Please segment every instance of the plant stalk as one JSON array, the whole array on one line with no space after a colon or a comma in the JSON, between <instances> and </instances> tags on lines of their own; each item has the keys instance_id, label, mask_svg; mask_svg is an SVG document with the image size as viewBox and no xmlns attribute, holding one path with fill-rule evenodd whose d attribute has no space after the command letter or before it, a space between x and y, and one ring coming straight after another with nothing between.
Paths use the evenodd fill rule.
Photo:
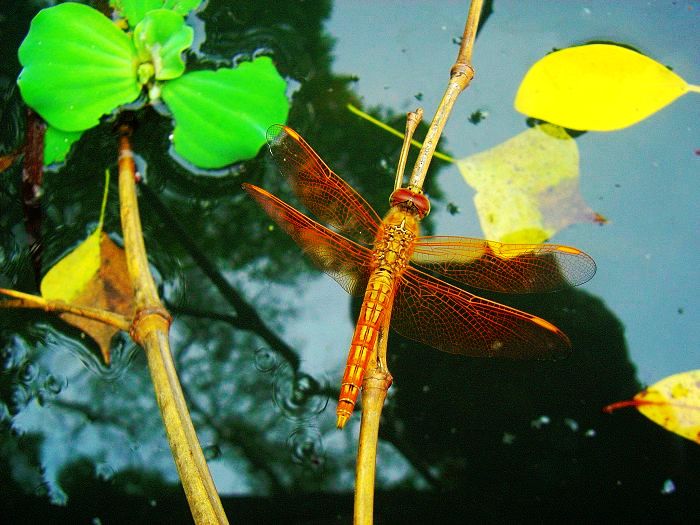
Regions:
<instances>
[{"instance_id":1,"label":"plant stalk","mask_svg":"<svg viewBox=\"0 0 700 525\"><path fill-rule=\"evenodd\" d=\"M121 330L128 331L131 325L131 321L122 315L109 311L90 307L71 304L55 300L47 300L42 297L21 292L14 290L0 288L0 294L6 295L15 299L0 302L0 307L5 308L28 308L41 309L47 312L65 313L69 313L101 322Z\"/></svg>"},{"instance_id":2,"label":"plant stalk","mask_svg":"<svg viewBox=\"0 0 700 525\"><path fill-rule=\"evenodd\" d=\"M391 311L388 311L384 321L363 382L362 399L362 415L357 459L354 510L354 525L371 525L373 521L374 488L379 424L383 405L392 380L386 364L386 353L388 332ZM421 192L430 162L434 154L438 141L458 96L469 84L474 75L471 60L473 46L483 5L483 0L472 0L469 11L457 59L452 67L447 88L434 116L410 178L408 187ZM404 147L410 144L411 137L406 134ZM402 171L400 164L397 171Z\"/></svg>"},{"instance_id":3,"label":"plant stalk","mask_svg":"<svg viewBox=\"0 0 700 525\"><path fill-rule=\"evenodd\" d=\"M354 525L372 525L373 519L374 487L375 483L376 455L381 414L388 390L392 383L392 377L386 365L386 354L388 338L388 327L390 319L390 311L379 333L376 347L370 358L368 369L363 381L362 396L362 411L356 471L354 505Z\"/></svg>"},{"instance_id":4,"label":"plant stalk","mask_svg":"<svg viewBox=\"0 0 700 525\"><path fill-rule=\"evenodd\" d=\"M174 459L195 523L200 524L229 524L195 432L178 378L171 352L168 333L171 319L161 302L147 260L138 208L135 185L135 166L129 139L129 128L124 126L120 128L119 147L119 183L120 209L127 264L135 295L136 312L130 331L132 337L145 351L159 408Z\"/></svg>"},{"instance_id":5,"label":"plant stalk","mask_svg":"<svg viewBox=\"0 0 700 525\"><path fill-rule=\"evenodd\" d=\"M483 0L472 0L469 11L457 59L451 69L448 85L429 128L415 164L410 179L409 186L417 190L422 190L425 178L440 137L455 103L458 97L469 84L474 76L474 72L471 61L473 46L483 5Z\"/></svg>"}]
</instances>

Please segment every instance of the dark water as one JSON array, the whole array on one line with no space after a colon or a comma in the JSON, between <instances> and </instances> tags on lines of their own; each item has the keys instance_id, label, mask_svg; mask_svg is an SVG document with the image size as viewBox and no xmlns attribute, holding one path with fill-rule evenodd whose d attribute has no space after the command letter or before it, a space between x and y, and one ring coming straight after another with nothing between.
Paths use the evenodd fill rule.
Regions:
<instances>
[{"instance_id":1,"label":"dark water","mask_svg":"<svg viewBox=\"0 0 700 525\"><path fill-rule=\"evenodd\" d=\"M547 295L496 298L555 322L573 341L572 357L555 363L492 361L446 355L391 335L389 365L395 379L381 426L376 503L376 523L408 523L429 519L446 523L518 521L575 521L681 522L698 513L700 447L653 424L633 410L603 414L605 404L634 396L644 385L698 366L697 229L697 96L688 95L638 126L615 134L587 134L579 138L583 192L590 205L612 220L608 226L577 225L559 234L554 241L576 245L595 256L600 272L586 287ZM342 434L334 428L335 398L356 307L331 280L316 273L286 236L269 229L269 222L240 189L240 182L253 182L287 198L289 192L263 149L257 158L219 176L193 175L168 156L170 122L148 108L137 113L134 147L142 162L141 210L148 250L162 295L176 318L171 332L176 361L200 439L232 523L350 523L358 416ZM4 310L0 315L0 473L2 514L17 522L126 523L191 521L163 432L143 354L125 337L114 341L112 368L101 365L97 349L78 333L47 314ZM385 211L400 143L345 110L349 101L402 128L403 113L420 102L432 116L457 48L467 6L460 4L338 2L211 2L198 15L207 35L194 65L224 64L260 53L269 53L290 83L291 123L379 212ZM525 119L511 108L513 93L530 64L552 49L590 40L611 40L634 46L672 68L690 82L700 81L696 38L700 9L696 2L551 2L496 2L476 42L477 80L456 107L444 148L457 158L486 149L526 129ZM105 122L80 141L64 168L46 173L43 200L43 271L90 232L97 220L105 168L116 168L116 144L111 122ZM0 9L2 112L0 118L0 147L7 152L22 142L25 115L13 85L20 68L15 53L40 2L2 2ZM0 174L0 286L37 291L23 222L18 165ZM437 233L481 236L468 189L454 166L436 161L428 180L434 211L426 228ZM114 181L104 226L118 241L120 230ZM465 121L477 109L489 114L478 126ZM460 207L460 214L448 214L448 203Z\"/></svg>"}]
</instances>

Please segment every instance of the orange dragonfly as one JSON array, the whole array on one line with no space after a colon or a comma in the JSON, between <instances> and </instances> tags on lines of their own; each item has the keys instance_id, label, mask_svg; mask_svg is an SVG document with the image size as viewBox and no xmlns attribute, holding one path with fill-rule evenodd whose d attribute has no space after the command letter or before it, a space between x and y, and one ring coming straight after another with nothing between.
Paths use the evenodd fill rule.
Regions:
<instances>
[{"instance_id":1,"label":"orange dragonfly","mask_svg":"<svg viewBox=\"0 0 700 525\"><path fill-rule=\"evenodd\" d=\"M595 264L591 257L576 248L551 244L506 244L473 238L442 236L419 236L419 222L430 210L429 200L419 191L406 186L395 190L390 197L390 209L383 220L356 191L330 169L300 135L289 127L278 125L268 129L267 139L272 156L299 199L310 212L330 227L320 224L263 189L247 183L242 186L284 231L288 233L319 268L332 277L350 294L364 296L342 381L337 411L337 426L342 429L352 413L372 351L375 347L380 329L388 324L400 334L443 351L470 356L499 356L513 358L550 358L566 353L571 346L566 335L546 320L470 293L435 277L432 272L476 288L509 293L541 292L584 283L595 274Z\"/></svg>"}]
</instances>

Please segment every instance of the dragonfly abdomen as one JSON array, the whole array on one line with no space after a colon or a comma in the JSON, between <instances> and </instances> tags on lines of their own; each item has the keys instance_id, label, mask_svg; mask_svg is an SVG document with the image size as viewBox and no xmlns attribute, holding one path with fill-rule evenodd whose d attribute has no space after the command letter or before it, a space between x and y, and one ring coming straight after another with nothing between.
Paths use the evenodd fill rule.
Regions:
<instances>
[{"instance_id":1,"label":"dragonfly abdomen","mask_svg":"<svg viewBox=\"0 0 700 525\"><path fill-rule=\"evenodd\" d=\"M390 309L394 291L394 273L385 268L377 268L370 278L365 294L359 317L350 347L349 354L341 385L337 414L337 428L343 428L353 411L369 360L370 355L377 342L378 335L385 317Z\"/></svg>"}]
</instances>

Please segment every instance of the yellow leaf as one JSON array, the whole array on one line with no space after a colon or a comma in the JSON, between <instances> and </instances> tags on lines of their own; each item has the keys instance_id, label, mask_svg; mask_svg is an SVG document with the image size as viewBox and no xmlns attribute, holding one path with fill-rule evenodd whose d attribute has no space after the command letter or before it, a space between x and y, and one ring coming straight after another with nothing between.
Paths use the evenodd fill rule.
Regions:
<instances>
[{"instance_id":1,"label":"yellow leaf","mask_svg":"<svg viewBox=\"0 0 700 525\"><path fill-rule=\"evenodd\" d=\"M101 237L100 250L101 259L98 270L71 301L75 305L97 308L121 314L130 320L134 316L133 289L129 278L125 253L123 249L115 244L104 232ZM61 318L68 323L80 329L97 343L105 363L109 365L111 358L111 341L113 337L119 330L111 325L72 314L60 314Z\"/></svg>"},{"instance_id":2,"label":"yellow leaf","mask_svg":"<svg viewBox=\"0 0 700 525\"><path fill-rule=\"evenodd\" d=\"M572 129L581 130L612 131L635 124L664 107L689 91L697 91L699 87L688 85L686 81L663 65L639 53L620 46L605 44L591 44L561 50L549 54L534 64L524 77L515 99L515 108L524 114Z\"/></svg>"},{"instance_id":3,"label":"yellow leaf","mask_svg":"<svg viewBox=\"0 0 700 525\"><path fill-rule=\"evenodd\" d=\"M581 197L578 184L579 170L579 155L576 143L561 127L549 124L543 124L525 132L488 151L459 160L436 152L435 157L456 164L465 179L477 192L474 201L486 239L509 243L531 244L543 242L559 230L575 222L607 222L604 218L589 208ZM400 138L404 135L348 103L350 111ZM413 139L412 144L418 147L422 145ZM509 256L517 256L514 251Z\"/></svg>"},{"instance_id":4,"label":"yellow leaf","mask_svg":"<svg viewBox=\"0 0 700 525\"><path fill-rule=\"evenodd\" d=\"M615 403L605 407L605 411L611 412L616 409L626 406L634 406L645 416L666 429L690 440L700 444L700 370L694 370L673 375L665 378L637 394L632 400Z\"/></svg>"},{"instance_id":5,"label":"yellow leaf","mask_svg":"<svg viewBox=\"0 0 700 525\"><path fill-rule=\"evenodd\" d=\"M530 129L486 151L458 160L457 165L466 182L476 190L474 201L484 235L489 240L511 243L541 243L559 230L575 222L605 222L586 205L579 192L579 155L576 143L562 128L549 124L543 124Z\"/></svg>"},{"instance_id":6,"label":"yellow leaf","mask_svg":"<svg viewBox=\"0 0 700 525\"><path fill-rule=\"evenodd\" d=\"M109 173L107 172L102 205L98 224L94 232L84 241L51 268L43 278L40 286L42 297L48 300L59 300L81 306L85 306L107 310L121 314L128 318L133 317L133 291L129 278L124 250L116 245L102 230L109 182ZM110 364L110 340L119 330L109 325L72 314L60 314L63 320L83 331L98 344L105 363Z\"/></svg>"},{"instance_id":7,"label":"yellow leaf","mask_svg":"<svg viewBox=\"0 0 700 525\"><path fill-rule=\"evenodd\" d=\"M42 280L40 287L42 297L51 300L60 300L71 303L74 299L98 271L100 264L100 242L101 230L97 229L90 236L49 270Z\"/></svg>"},{"instance_id":8,"label":"yellow leaf","mask_svg":"<svg viewBox=\"0 0 700 525\"><path fill-rule=\"evenodd\" d=\"M98 225L93 233L84 241L51 268L43 278L40 284L41 296L49 300L61 300L65 302L70 302L78 295L97 272L100 266L100 242L109 184L109 171L105 172L105 186Z\"/></svg>"}]
</instances>

